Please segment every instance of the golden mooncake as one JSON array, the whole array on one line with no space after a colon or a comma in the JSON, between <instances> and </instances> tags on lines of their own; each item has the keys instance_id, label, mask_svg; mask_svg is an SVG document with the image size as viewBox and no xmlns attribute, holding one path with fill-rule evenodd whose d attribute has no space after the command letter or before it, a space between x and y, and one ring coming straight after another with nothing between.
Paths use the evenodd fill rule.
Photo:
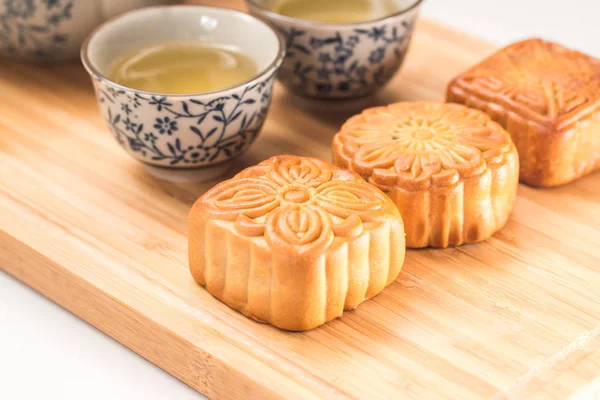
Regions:
<instances>
[{"instance_id":1,"label":"golden mooncake","mask_svg":"<svg viewBox=\"0 0 600 400\"><path fill-rule=\"evenodd\" d=\"M365 300L379 293L397 277L403 264L405 253L405 237L402 219L393 202L381 191L350 171L340 169L317 159L292 156L277 156L241 172L233 178L217 185L196 201L189 216L189 262L192 276L213 295L234 309L256 320L269 323L281 329L299 331L311 329L342 315L343 311L353 309Z\"/></svg>"},{"instance_id":2,"label":"golden mooncake","mask_svg":"<svg viewBox=\"0 0 600 400\"><path fill-rule=\"evenodd\" d=\"M442 248L485 240L505 225L515 200L518 183L518 155L509 134L485 113L456 104L422 101L397 103L387 106L368 109L348 120L333 140L333 158L336 165L352 170L387 193L400 210L405 226L407 247L415 248L432 247Z\"/></svg>"},{"instance_id":3,"label":"golden mooncake","mask_svg":"<svg viewBox=\"0 0 600 400\"><path fill-rule=\"evenodd\" d=\"M483 110L509 131L520 155L520 180L534 186L555 186L569 182L600 168L600 61L579 52L571 50L554 43L538 39L531 39L508 46L454 79L448 86L447 100Z\"/></svg>"}]
</instances>

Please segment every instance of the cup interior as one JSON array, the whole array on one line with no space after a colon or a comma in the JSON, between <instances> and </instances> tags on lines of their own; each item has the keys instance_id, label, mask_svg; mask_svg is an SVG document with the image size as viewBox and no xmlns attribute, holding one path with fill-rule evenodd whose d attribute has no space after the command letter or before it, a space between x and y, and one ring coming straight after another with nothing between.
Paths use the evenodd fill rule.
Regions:
<instances>
[{"instance_id":1,"label":"cup interior","mask_svg":"<svg viewBox=\"0 0 600 400\"><path fill-rule=\"evenodd\" d=\"M102 25L89 38L82 51L84 61L93 70L105 77L109 73L111 65L118 57L142 47L166 42L187 41L196 41L208 44L214 43L235 48L254 61L261 74L275 62L282 52L280 40L276 32L266 24L247 14L233 10L198 6L160 6L140 9L122 15Z\"/></svg>"},{"instance_id":2,"label":"cup interior","mask_svg":"<svg viewBox=\"0 0 600 400\"><path fill-rule=\"evenodd\" d=\"M367 19L364 21L356 23L340 23L336 24L312 21L307 21L299 19L281 15L271 11L276 4L288 1L295 1L293 0L247 0L253 5L263 9L264 11L269 13L272 17L276 17L285 20L306 22L317 25L349 25L358 24L371 21ZM391 17L395 15L403 14L406 11L413 8L424 0L392 0L396 5L398 12L390 15L382 19Z\"/></svg>"}]
</instances>

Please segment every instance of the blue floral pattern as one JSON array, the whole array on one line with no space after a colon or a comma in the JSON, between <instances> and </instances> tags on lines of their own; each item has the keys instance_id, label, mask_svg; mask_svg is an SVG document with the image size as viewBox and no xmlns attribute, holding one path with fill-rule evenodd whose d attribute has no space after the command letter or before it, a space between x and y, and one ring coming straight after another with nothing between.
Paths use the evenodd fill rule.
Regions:
<instances>
[{"instance_id":1,"label":"blue floral pattern","mask_svg":"<svg viewBox=\"0 0 600 400\"><path fill-rule=\"evenodd\" d=\"M287 55L280 73L281 81L293 90L304 94L322 97L348 97L365 94L385 84L396 72L402 63L412 35L416 14L394 25L390 23L375 25L366 28L321 32L281 26L278 28L287 39Z\"/></svg>"},{"instance_id":2,"label":"blue floral pattern","mask_svg":"<svg viewBox=\"0 0 600 400\"><path fill-rule=\"evenodd\" d=\"M68 36L63 26L64 22L72 19L73 0L0 0L0 53L21 55L36 58L54 56L62 51L68 39Z\"/></svg>"},{"instance_id":3,"label":"blue floral pattern","mask_svg":"<svg viewBox=\"0 0 600 400\"><path fill-rule=\"evenodd\" d=\"M128 90L120 90L101 80L95 80L96 94L100 103L101 112L119 144L140 160L157 165L184 167L199 167L226 161L240 154L247 149L257 136L265 120L271 99L274 74L260 81L240 88L230 95L217 97L205 102L198 100L203 96L182 98L143 94Z\"/></svg>"}]
</instances>

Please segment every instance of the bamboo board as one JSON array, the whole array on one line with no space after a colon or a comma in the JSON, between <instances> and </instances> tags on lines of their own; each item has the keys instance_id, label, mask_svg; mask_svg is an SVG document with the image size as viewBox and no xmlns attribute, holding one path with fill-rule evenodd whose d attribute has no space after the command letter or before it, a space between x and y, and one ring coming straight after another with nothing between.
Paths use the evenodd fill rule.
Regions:
<instances>
[{"instance_id":1,"label":"bamboo board","mask_svg":"<svg viewBox=\"0 0 600 400\"><path fill-rule=\"evenodd\" d=\"M116 145L98 112L89 78L80 65L39 67L0 61L0 268L30 286L210 398L236 399L249 398L399 399L568 398L589 389L600 372L600 172L558 189L538 190L521 185L514 212L505 229L484 243L445 250L409 251L401 277L383 293L342 318L307 333L287 333L251 321L218 302L194 282L187 269L186 219L191 203L211 185L165 183L151 177ZM386 89L366 105L378 105L400 100L442 99L446 82L454 75L494 50L491 45L421 20L403 70ZM239 169L281 152L330 159L329 143L338 126L355 110L319 111L277 87L269 118L257 142L235 167Z\"/></svg>"}]
</instances>

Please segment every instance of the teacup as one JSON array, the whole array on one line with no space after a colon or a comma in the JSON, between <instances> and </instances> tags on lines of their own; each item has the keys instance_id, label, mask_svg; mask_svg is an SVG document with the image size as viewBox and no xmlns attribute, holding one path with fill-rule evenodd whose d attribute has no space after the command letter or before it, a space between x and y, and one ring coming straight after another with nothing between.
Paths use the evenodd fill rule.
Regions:
<instances>
[{"instance_id":1,"label":"teacup","mask_svg":"<svg viewBox=\"0 0 600 400\"><path fill-rule=\"evenodd\" d=\"M267 7L273 0L247 0L250 13L273 25L286 39L287 54L279 74L279 81L295 93L306 96L329 99L355 98L369 94L384 86L400 68L407 52L422 0L397 0L399 12L381 19L363 22L334 24L302 20L281 15L273 12Z\"/></svg>"},{"instance_id":2,"label":"teacup","mask_svg":"<svg viewBox=\"0 0 600 400\"><path fill-rule=\"evenodd\" d=\"M0 56L38 61L57 61L77 58L82 43L92 30L107 19L127 11L144 6L173 3L173 0L0 0Z\"/></svg>"},{"instance_id":3,"label":"teacup","mask_svg":"<svg viewBox=\"0 0 600 400\"><path fill-rule=\"evenodd\" d=\"M82 61L92 78L101 113L117 141L131 156L149 165L173 168L192 168L213 166L233 159L249 148L261 130L269 109L273 84L285 53L284 44L277 32L263 22L247 14L235 10L190 5L186 6L169 6L144 8L121 15L99 27L84 43L81 53ZM228 88L207 92L183 95L146 92L122 86L110 80L107 76L111 63L120 56L141 47L166 42L183 40L234 46L255 62L259 71L252 79Z\"/></svg>"}]
</instances>

